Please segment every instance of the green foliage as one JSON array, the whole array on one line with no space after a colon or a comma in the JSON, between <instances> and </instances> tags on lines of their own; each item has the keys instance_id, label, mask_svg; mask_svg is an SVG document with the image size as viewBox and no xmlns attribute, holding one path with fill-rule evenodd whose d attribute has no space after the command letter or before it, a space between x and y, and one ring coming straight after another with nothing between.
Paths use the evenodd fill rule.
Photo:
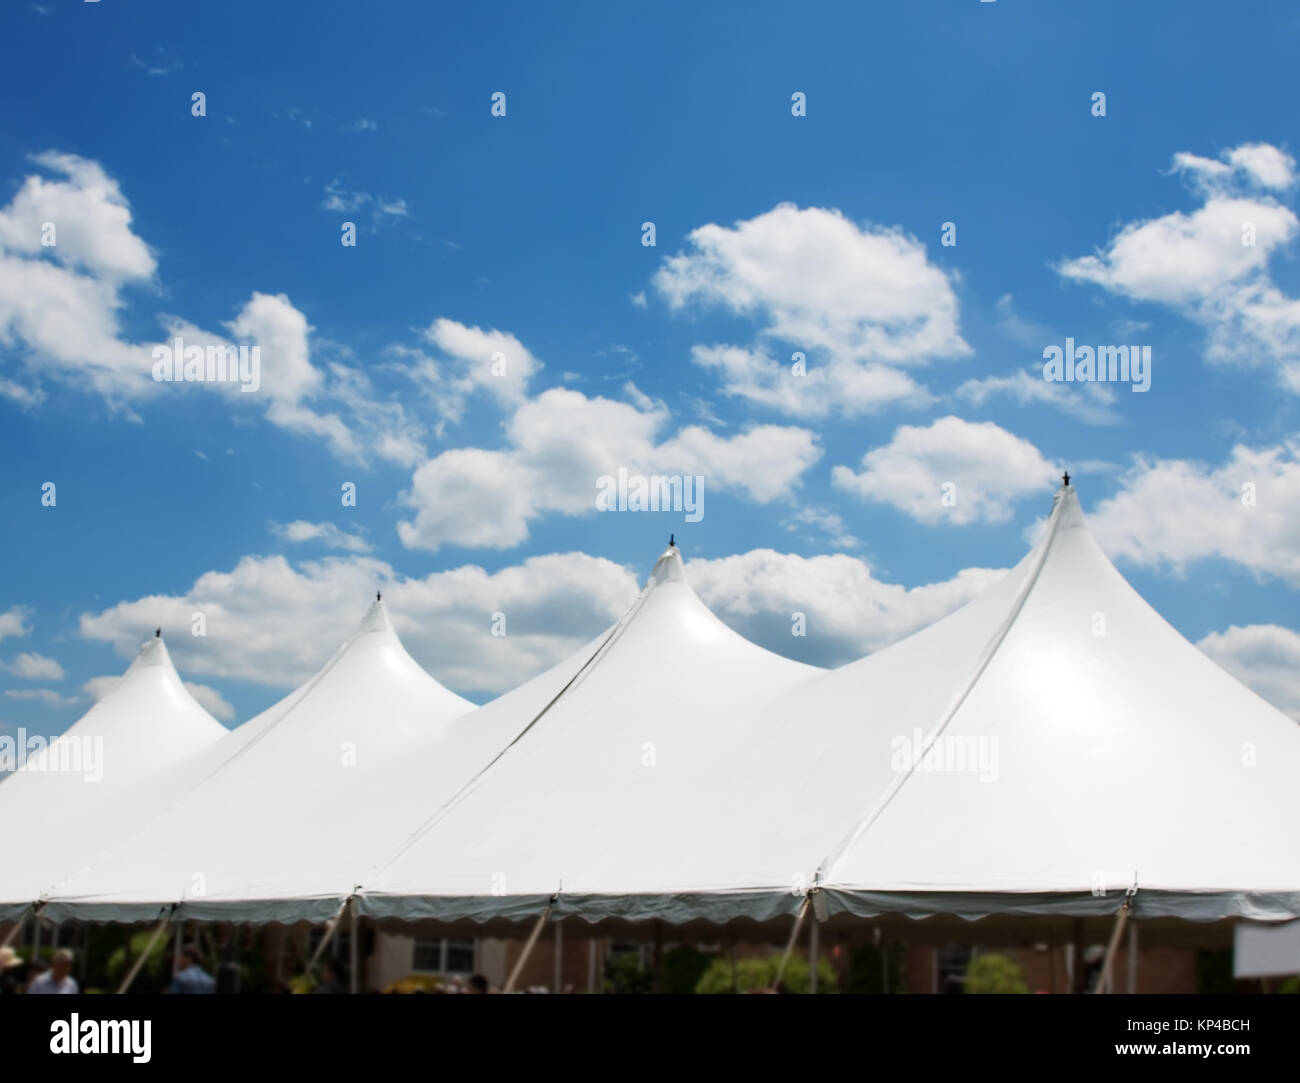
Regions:
<instances>
[{"instance_id":1,"label":"green foliage","mask_svg":"<svg viewBox=\"0 0 1300 1083\"><path fill-rule=\"evenodd\" d=\"M901 943L891 941L882 948L872 944L860 944L850 949L844 992L854 994L900 993L904 991L903 968L905 949ZM882 956L887 969L888 985L884 982L885 975L882 971Z\"/></svg>"},{"instance_id":2,"label":"green foliage","mask_svg":"<svg viewBox=\"0 0 1300 1083\"><path fill-rule=\"evenodd\" d=\"M696 984L695 993L702 994L745 993L770 989L780 965L780 954L775 953L767 956L745 958L736 960L734 990L731 960L725 956L715 959ZM810 969L805 957L792 954L785 967L782 983L787 993L808 993ZM818 966L819 993L834 993L836 989L836 975L828 960L821 959Z\"/></svg>"},{"instance_id":3,"label":"green foliage","mask_svg":"<svg viewBox=\"0 0 1300 1083\"><path fill-rule=\"evenodd\" d=\"M688 945L680 945L665 952L662 960L663 992L671 994L690 994L694 992L697 984L710 965L712 957Z\"/></svg>"},{"instance_id":4,"label":"green foliage","mask_svg":"<svg viewBox=\"0 0 1300 1083\"><path fill-rule=\"evenodd\" d=\"M643 970L636 954L632 952L618 952L611 955L605 962L605 992L613 994L638 994L652 992L652 977Z\"/></svg>"},{"instance_id":5,"label":"green foliage","mask_svg":"<svg viewBox=\"0 0 1300 1083\"><path fill-rule=\"evenodd\" d=\"M1012 959L1000 954L981 954L972 959L967 970L963 992L971 994L1026 994L1030 991L1019 967Z\"/></svg>"},{"instance_id":6,"label":"green foliage","mask_svg":"<svg viewBox=\"0 0 1300 1083\"><path fill-rule=\"evenodd\" d=\"M131 993L158 993L164 991L171 978L171 959L170 942L167 936L160 936L150 951L147 959L132 983ZM106 974L108 987L115 991L145 949L153 935L153 929L148 929L131 935L129 942L129 955L127 946L119 945L107 959Z\"/></svg>"},{"instance_id":7,"label":"green foliage","mask_svg":"<svg viewBox=\"0 0 1300 1083\"><path fill-rule=\"evenodd\" d=\"M1290 977L1281 983L1277 991L1280 994L1300 994L1300 977Z\"/></svg>"}]
</instances>

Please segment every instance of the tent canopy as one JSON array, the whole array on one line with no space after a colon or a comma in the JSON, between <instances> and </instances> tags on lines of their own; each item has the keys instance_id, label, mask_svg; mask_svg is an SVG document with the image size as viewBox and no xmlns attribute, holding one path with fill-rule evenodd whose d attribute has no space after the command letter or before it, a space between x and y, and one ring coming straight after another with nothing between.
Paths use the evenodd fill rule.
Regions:
<instances>
[{"instance_id":1,"label":"tent canopy","mask_svg":"<svg viewBox=\"0 0 1300 1083\"><path fill-rule=\"evenodd\" d=\"M197 703L178 676L162 637L148 639L123 677L54 743L0 783L0 821L7 826L0 838L0 915L11 917L42 897L54 884L109 843L127 825L137 826L160 804L171 800L194 782L201 757L230 732Z\"/></svg>"},{"instance_id":2,"label":"tent canopy","mask_svg":"<svg viewBox=\"0 0 1300 1083\"><path fill-rule=\"evenodd\" d=\"M330 916L340 887L354 883L359 870L348 863L353 851L338 840L385 822L392 805L384 771L418 747L435 750L448 725L474 707L427 675L401 646L383 602L376 600L355 633L310 681L232 733L205 775L122 843L101 853L90 869L62 884L45 910L52 917L79 915L114 920L146 920L183 899L186 916L241 916L249 898L278 896L290 889L294 899L288 918ZM85 914L70 899L87 906Z\"/></svg>"}]
</instances>

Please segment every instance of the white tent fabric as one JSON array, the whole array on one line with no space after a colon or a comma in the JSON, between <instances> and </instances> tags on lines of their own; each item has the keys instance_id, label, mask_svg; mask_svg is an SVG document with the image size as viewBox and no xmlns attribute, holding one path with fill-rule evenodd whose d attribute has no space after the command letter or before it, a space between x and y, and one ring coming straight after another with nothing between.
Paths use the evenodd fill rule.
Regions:
<instances>
[{"instance_id":1,"label":"white tent fabric","mask_svg":"<svg viewBox=\"0 0 1300 1083\"><path fill-rule=\"evenodd\" d=\"M420 748L427 754L445 734L446 727L474 707L427 675L402 647L383 602L375 601L358 630L313 679L234 732L206 774L126 841L101 853L90 869L60 885L44 912L55 920L76 916L107 920L149 920L163 907L177 906L176 917L262 918L255 901L291 896L281 916L317 920L331 916L359 873L350 839L385 824L395 804L384 772Z\"/></svg>"},{"instance_id":2,"label":"white tent fabric","mask_svg":"<svg viewBox=\"0 0 1300 1083\"><path fill-rule=\"evenodd\" d=\"M138 826L159 803L169 801L193 781L198 762L230 732L197 703L179 678L163 640L158 636L145 643L121 680L57 740L0 783L0 821L6 828L0 835L0 918L13 919L46 894L50 888L108 844L127 825Z\"/></svg>"},{"instance_id":3,"label":"white tent fabric","mask_svg":"<svg viewBox=\"0 0 1300 1083\"><path fill-rule=\"evenodd\" d=\"M541 677L467 715L404 654L381 607L319 677L269 714L270 720L218 773L49 902L51 916L148 920L161 904L182 901L182 916L231 920L323 920L355 892L361 912L378 918L468 920L532 917L555 897L554 914L674 921L776 918L796 912L810 886L822 915L1106 914L1136 885L1138 917L1286 919L1300 915L1300 855L1291 838L1300 817L1300 727L1228 676L1159 617L1118 574L1088 533L1073 488L1061 489L1038 545L1005 578L961 610L897 644L829 674L773 655L731 632L691 592L675 547L661 556L645 590L617 626ZM340 746L359 740L359 768L340 770ZM364 744L386 726L412 737Z\"/></svg>"},{"instance_id":4,"label":"white tent fabric","mask_svg":"<svg viewBox=\"0 0 1300 1083\"><path fill-rule=\"evenodd\" d=\"M533 915L562 889L560 908L578 908L587 916L648 916L683 885L701 885L714 894L730 887L728 854L718 846L713 817L748 807L757 795L722 762L716 775L706 779L708 808L699 809L696 766L704 746L741 746L760 703L825 671L772 654L735 633L705 607L687 583L679 550L671 546L657 561L645 592L581 674L497 761L412 833L389 866L362 886L361 912L379 917L484 919ZM503 701L479 710L478 717L515 709Z\"/></svg>"},{"instance_id":5,"label":"white tent fabric","mask_svg":"<svg viewBox=\"0 0 1300 1083\"><path fill-rule=\"evenodd\" d=\"M770 918L798 910L803 888L815 885L819 912L934 914L1044 913L1082 915L1113 912L1136 883L1140 914L1209 920L1240 915L1276 920L1300 914L1300 854L1291 839L1300 817L1300 727L1224 673L1159 617L1120 576L1089 536L1073 489L1063 488L1036 548L1000 582L960 611L890 648L829 674L790 682L794 674L691 666L695 650L667 664L661 639L639 661L673 690L650 691L612 660L595 672L545 731L412 842L361 894L363 912L383 917L489 920L535 913L558 892L553 913L678 921ZM642 770L634 753L647 741L656 746L660 766Z\"/></svg>"},{"instance_id":6,"label":"white tent fabric","mask_svg":"<svg viewBox=\"0 0 1300 1083\"><path fill-rule=\"evenodd\" d=\"M949 659L934 657L923 669L891 663L873 686L877 694L903 694L941 667L950 698L942 710L925 716L910 711L890 717L885 731L899 735L918 725L936 741L937 756L980 745L997 750L996 778L983 781L980 771L910 769L876 790L874 800L845 839L829 852L821 872L830 907L867 915L885 908L913 913L1092 913L1116 910L1118 898L1135 886L1140 916L1209 920L1239 916L1275 921L1300 915L1300 849L1294 842L1300 816L1300 726L1225 673L1163 620L1117 573L1088 532L1073 488L1061 489L1043 541L1022 572L1015 598L1001 621L989 629L976 664L952 668Z\"/></svg>"},{"instance_id":7,"label":"white tent fabric","mask_svg":"<svg viewBox=\"0 0 1300 1083\"><path fill-rule=\"evenodd\" d=\"M689 759L692 744L703 731L745 716L728 710L747 693L769 694L822 671L772 655L731 631L702 604L685 582L679 552L671 546L657 562L645 589L617 624L550 670L462 718L455 711L344 789L332 783L324 793L318 780L335 769L331 760L306 771L299 761L309 740L331 751L359 728L343 702L362 697L374 718L429 716L411 705L412 684L430 681L401 650L380 606L371 617L383 624L387 653L405 660L394 668L343 662L355 649L349 644L309 687L299 691L289 713L301 722L296 730L276 723L241 756L252 766L229 765L85 875L69 881L47 907L51 916L141 921L178 901L177 917L263 921L321 920L332 916L357 886L366 884L400 851L416 848L441 820L503 771L513 778L541 752L540 779L560 769L568 782L542 781L544 806L530 806L532 795L506 793L502 799L524 822L549 815L562 800L589 820L599 800L583 793L594 770L608 772L608 798L627 788L647 755L662 756L655 778L675 778ZM203 896L191 890L194 872L204 873ZM314 781L308 788L288 782L294 771ZM277 740L275 755L259 746ZM499 883L488 874L484 891Z\"/></svg>"}]
</instances>

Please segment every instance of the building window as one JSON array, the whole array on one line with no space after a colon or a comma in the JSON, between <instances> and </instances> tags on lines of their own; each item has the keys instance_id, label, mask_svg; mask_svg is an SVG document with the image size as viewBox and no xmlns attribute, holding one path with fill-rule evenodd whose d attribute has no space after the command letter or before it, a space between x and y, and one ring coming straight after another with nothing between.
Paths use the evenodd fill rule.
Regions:
<instances>
[{"instance_id":1,"label":"building window","mask_svg":"<svg viewBox=\"0 0 1300 1083\"><path fill-rule=\"evenodd\" d=\"M447 974L472 974L476 968L476 941L471 938L445 938L430 940L415 940L413 946L412 969L416 972Z\"/></svg>"}]
</instances>

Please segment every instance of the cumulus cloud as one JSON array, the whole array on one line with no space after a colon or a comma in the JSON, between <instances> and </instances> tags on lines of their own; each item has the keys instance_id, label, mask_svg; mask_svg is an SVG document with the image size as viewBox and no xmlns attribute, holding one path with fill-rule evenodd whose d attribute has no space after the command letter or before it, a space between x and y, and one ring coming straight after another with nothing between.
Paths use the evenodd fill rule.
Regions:
<instances>
[{"instance_id":1,"label":"cumulus cloud","mask_svg":"<svg viewBox=\"0 0 1300 1083\"><path fill-rule=\"evenodd\" d=\"M1196 645L1212 659L1243 683L1294 719L1300 722L1300 635L1290 629L1275 625L1233 626L1222 632L1210 633Z\"/></svg>"},{"instance_id":2,"label":"cumulus cloud","mask_svg":"<svg viewBox=\"0 0 1300 1083\"><path fill-rule=\"evenodd\" d=\"M1213 466L1189 460L1139 457L1122 478L1120 491L1098 505L1089 518L1094 535L1112 559L1125 560L1141 566L1170 569L1180 574L1190 563L1207 558L1218 558L1238 564L1257 575L1275 577L1300 587L1300 536L1295 527L1295 508L1300 505L1300 440L1258 449L1236 446L1223 464Z\"/></svg>"},{"instance_id":3,"label":"cumulus cloud","mask_svg":"<svg viewBox=\"0 0 1300 1083\"><path fill-rule=\"evenodd\" d=\"M21 679L55 681L62 680L64 676L63 668L56 660L33 652L24 652L17 655L12 662L0 663L0 667Z\"/></svg>"},{"instance_id":4,"label":"cumulus cloud","mask_svg":"<svg viewBox=\"0 0 1300 1083\"><path fill-rule=\"evenodd\" d=\"M501 450L464 448L447 451L418 467L404 499L416 514L399 525L399 536L406 547L434 550L445 544L505 548L525 541L532 521L548 513L580 515L595 513L599 479L626 469L630 474L701 476L706 491L715 488L737 492L761 504L789 494L821 453L812 432L765 424L725 437L698 426L688 426L664 441L658 437L670 418L667 409L628 388L633 403L586 395L567 388L553 388L519 406L506 425L508 448Z\"/></svg>"},{"instance_id":5,"label":"cumulus cloud","mask_svg":"<svg viewBox=\"0 0 1300 1083\"><path fill-rule=\"evenodd\" d=\"M32 611L25 606L15 606L6 611L0 612L0 639L11 637L24 637L30 634L32 630L31 626L28 622Z\"/></svg>"},{"instance_id":6,"label":"cumulus cloud","mask_svg":"<svg viewBox=\"0 0 1300 1083\"><path fill-rule=\"evenodd\" d=\"M358 553L370 552L371 546L367 541L358 535L346 532L333 523L314 523L302 520L298 520L285 524L271 523L272 532L286 541L293 543L302 543L315 542L331 548Z\"/></svg>"},{"instance_id":7,"label":"cumulus cloud","mask_svg":"<svg viewBox=\"0 0 1300 1083\"><path fill-rule=\"evenodd\" d=\"M798 652L803 660L826 666L841 665L891 644L947 615L986 589L1005 574L1005 570L968 568L946 581L909 588L879 580L865 561L843 554L808 557L762 549L713 560L688 560L688 578L705 603L738 632L778 653L789 655ZM806 635L802 641L792 635L793 614L804 614Z\"/></svg>"},{"instance_id":8,"label":"cumulus cloud","mask_svg":"<svg viewBox=\"0 0 1300 1083\"><path fill-rule=\"evenodd\" d=\"M1119 416L1114 407L1116 397L1114 389L1105 384L1093 382L1077 383L1049 382L1043 378L1041 368L1036 373L1022 369L1005 376L991 376L966 380L954 391L954 397L978 408L993 400L1003 398L1022 406L1049 406L1087 423L1105 425L1118 423Z\"/></svg>"},{"instance_id":9,"label":"cumulus cloud","mask_svg":"<svg viewBox=\"0 0 1300 1083\"><path fill-rule=\"evenodd\" d=\"M235 717L234 707L216 690L207 685L184 681L184 685L197 702L214 717L220 721L227 722L233 721Z\"/></svg>"},{"instance_id":10,"label":"cumulus cloud","mask_svg":"<svg viewBox=\"0 0 1300 1083\"><path fill-rule=\"evenodd\" d=\"M1050 488L1057 470L1033 444L989 422L972 423L950 415L927 426L900 426L888 444L868 451L862 460L863 470L856 473L847 466L836 466L832 473L832 484L865 500L889 504L924 524L1000 523L1010 518L1017 500Z\"/></svg>"},{"instance_id":11,"label":"cumulus cloud","mask_svg":"<svg viewBox=\"0 0 1300 1083\"><path fill-rule=\"evenodd\" d=\"M167 336L153 343L131 341L122 334L121 319L132 289L158 291L157 261L146 243L133 231L131 208L121 189L98 162L53 150L31 158L41 172L27 176L9 204L0 208L0 345L13 351L22 372L0 374L0 396L34 409L46 398L41 382L47 378L82 391L90 389L128 417L136 417L136 405L147 400L157 403L164 395L209 392L224 396L231 408L265 407L267 420L279 427L326 441L339 457L362 461L371 452L408 466L424 457L418 429L396 401L375 401L364 373L337 365L325 370L313 362L311 332L306 316L283 294L255 292L225 327L227 335L208 331L181 317L161 313L157 319ZM153 379L154 347L171 344L178 335L187 346L232 348L242 345L259 347L261 384L256 393L241 392L237 383L160 382Z\"/></svg>"},{"instance_id":12,"label":"cumulus cloud","mask_svg":"<svg viewBox=\"0 0 1300 1083\"><path fill-rule=\"evenodd\" d=\"M460 421L470 397L477 393L484 394L503 408L515 408L526 398L530 382L544 366L515 336L507 332L465 325L447 318L438 318L423 331L423 337L436 352L435 357L405 350L412 359L412 375L427 391L442 416L452 421Z\"/></svg>"},{"instance_id":13,"label":"cumulus cloud","mask_svg":"<svg viewBox=\"0 0 1300 1083\"><path fill-rule=\"evenodd\" d=\"M504 691L562 659L620 616L636 594L644 574L582 553L539 555L492 573L472 564L422 577L403 577L388 564L369 557L334 557L296 564L277 556L247 556L229 572L208 571L182 594L144 597L80 616L80 633L86 639L111 643L123 659L133 658L142 637L155 627L188 629L194 612L205 613L207 636L172 635L167 646L183 675L255 682L283 690L309 679L355 629L379 588L406 648L431 675L462 694L482 696ZM505 614L506 636L492 636L493 613Z\"/></svg>"},{"instance_id":14,"label":"cumulus cloud","mask_svg":"<svg viewBox=\"0 0 1300 1083\"><path fill-rule=\"evenodd\" d=\"M1278 197L1296 185L1295 161L1288 153L1268 144L1247 144L1225 151L1216 161L1185 152L1174 156L1174 171L1188 179L1203 203L1190 213L1177 211L1152 219L1129 222L1096 254L1065 260L1056 269L1067 279L1091 283L1129 299L1168 305L1204 326L1208 334L1207 357L1212 362L1276 366L1283 386L1300 392L1300 301L1285 294L1273 281L1268 267L1275 254L1293 241L1300 229L1300 220Z\"/></svg>"},{"instance_id":15,"label":"cumulus cloud","mask_svg":"<svg viewBox=\"0 0 1300 1083\"><path fill-rule=\"evenodd\" d=\"M671 309L718 308L756 322L760 344L747 348L726 345L696 346L695 363L721 371L727 393L800 416L822 416L834 410L860 415L891 401L925 401L927 395L912 379L887 368L965 356L971 351L959 332L959 306L950 275L929 261L923 244L899 229L855 224L837 210L781 204L771 210L728 227L709 223L690 232L686 249L664 260L652 282ZM808 361L804 375L793 376L789 362L774 360L772 342L803 353Z\"/></svg>"},{"instance_id":16,"label":"cumulus cloud","mask_svg":"<svg viewBox=\"0 0 1300 1083\"><path fill-rule=\"evenodd\" d=\"M823 417L836 410L852 416L871 413L891 404L927 405L933 397L908 374L888 365L808 361L805 355L801 369L796 370L797 360L779 362L764 349L724 345L692 346L692 360L701 367L715 371L721 376L723 393L801 418Z\"/></svg>"}]
</instances>

